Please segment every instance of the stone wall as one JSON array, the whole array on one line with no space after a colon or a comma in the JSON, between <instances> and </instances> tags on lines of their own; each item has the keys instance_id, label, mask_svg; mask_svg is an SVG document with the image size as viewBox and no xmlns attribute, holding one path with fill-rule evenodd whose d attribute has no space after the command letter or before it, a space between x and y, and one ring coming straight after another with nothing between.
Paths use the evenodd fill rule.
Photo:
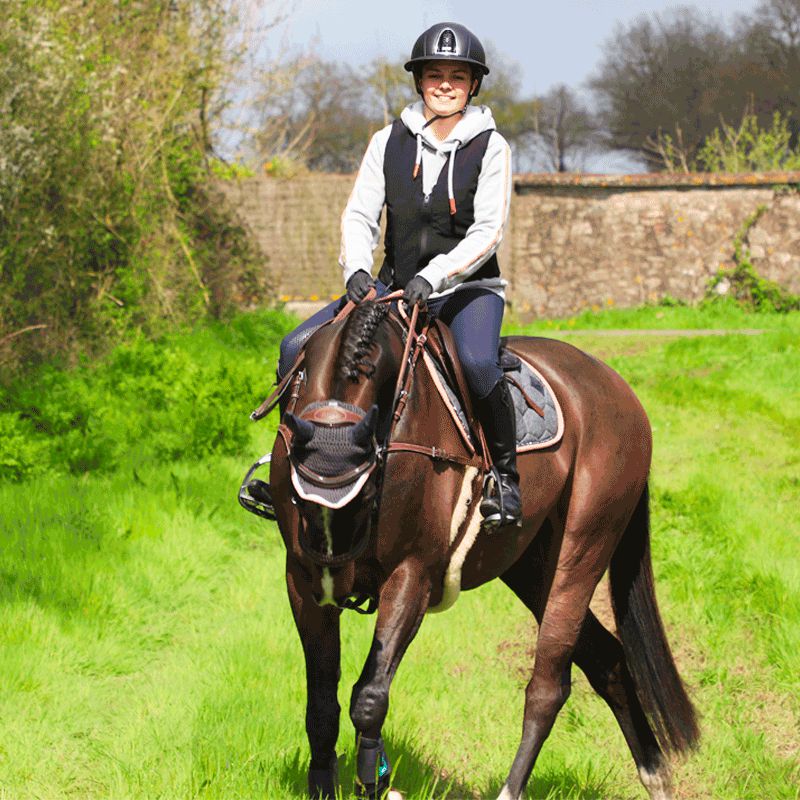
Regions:
<instances>
[{"instance_id":1,"label":"stone wall","mask_svg":"<svg viewBox=\"0 0 800 800\"><path fill-rule=\"evenodd\" d=\"M268 259L265 268L270 273L271 285L276 286L280 298L285 301L309 300L313 302L338 297L343 291L341 272L338 263L340 240L340 217L353 185L354 175L316 174L289 179L255 178L220 183L220 187L243 222L251 231Z\"/></svg>"},{"instance_id":2,"label":"stone wall","mask_svg":"<svg viewBox=\"0 0 800 800\"><path fill-rule=\"evenodd\" d=\"M762 205L767 207L745 239L758 272L800 294L800 194L788 188L800 181L800 173L765 176L517 176L512 207L510 276L514 306L523 314L563 316L588 307L631 306L669 296L691 302L704 296L709 279L720 269L732 267L733 241L748 220Z\"/></svg>"},{"instance_id":3,"label":"stone wall","mask_svg":"<svg viewBox=\"0 0 800 800\"><path fill-rule=\"evenodd\" d=\"M628 176L516 175L510 223L500 254L503 273L510 280L509 300L520 315L562 316L587 308L636 305L668 296L689 301L702 298L709 280L719 269L732 266L733 241L750 217L763 206L765 210L749 230L746 241L757 269L762 274L800 295L800 173L776 173L765 175L634 175ZM256 178L223 185L223 190L269 258L268 269L282 299L323 301L342 292L341 273L337 265L340 215L352 186L353 176L317 175L286 180Z\"/></svg>"}]
</instances>

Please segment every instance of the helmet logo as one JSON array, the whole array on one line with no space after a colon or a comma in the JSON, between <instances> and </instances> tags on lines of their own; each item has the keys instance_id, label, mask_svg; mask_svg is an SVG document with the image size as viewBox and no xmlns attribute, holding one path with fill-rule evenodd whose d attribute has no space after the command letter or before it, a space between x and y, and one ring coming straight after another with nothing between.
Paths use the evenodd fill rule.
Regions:
<instances>
[{"instance_id":1,"label":"helmet logo","mask_svg":"<svg viewBox=\"0 0 800 800\"><path fill-rule=\"evenodd\" d=\"M451 29L445 29L440 35L436 47L437 54L456 54L456 39L454 33Z\"/></svg>"}]
</instances>

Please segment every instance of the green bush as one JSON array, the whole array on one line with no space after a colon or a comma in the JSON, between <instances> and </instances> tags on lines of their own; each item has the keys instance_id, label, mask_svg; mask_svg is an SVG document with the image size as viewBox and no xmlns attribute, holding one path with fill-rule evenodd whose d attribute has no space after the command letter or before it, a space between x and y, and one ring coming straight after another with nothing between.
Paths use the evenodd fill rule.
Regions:
<instances>
[{"instance_id":1,"label":"green bush","mask_svg":"<svg viewBox=\"0 0 800 800\"><path fill-rule=\"evenodd\" d=\"M50 460L46 441L35 436L31 425L16 412L0 413L0 477L12 480L22 480L43 472Z\"/></svg>"},{"instance_id":2,"label":"green bush","mask_svg":"<svg viewBox=\"0 0 800 800\"><path fill-rule=\"evenodd\" d=\"M719 270L708 283L704 303L718 303L732 300L743 308L758 312L776 312L783 313L800 310L800 296L793 294L774 281L766 279L759 275L752 263L747 241L748 233L766 211L768 206L761 205L744 223L734 239L733 268Z\"/></svg>"},{"instance_id":3,"label":"green bush","mask_svg":"<svg viewBox=\"0 0 800 800\"><path fill-rule=\"evenodd\" d=\"M111 3L100 0L5 0L0 6L0 362L6 369L80 349L102 352L124 332L138 328L156 335L172 325L206 315L226 315L233 307L268 296L261 257L231 218L210 180L208 117L215 91L220 87L235 56L225 43L235 21L225 6L213 0L166 3L157 0Z\"/></svg>"},{"instance_id":4,"label":"green bush","mask_svg":"<svg viewBox=\"0 0 800 800\"><path fill-rule=\"evenodd\" d=\"M800 169L800 151L791 148L791 133L788 126L788 118L775 111L770 128L760 128L757 114L745 113L738 127L723 122L707 137L696 158L695 170L710 172L756 172Z\"/></svg>"},{"instance_id":5,"label":"green bush","mask_svg":"<svg viewBox=\"0 0 800 800\"><path fill-rule=\"evenodd\" d=\"M50 365L0 390L0 479L20 481L46 470L75 473L113 470L117 465L202 459L211 454L234 455L246 452L252 431L248 413L267 391L273 380L279 338L294 326L295 320L278 312L259 312L235 318L229 323L208 324L193 331L152 341L141 336L129 343L118 346L104 358L66 371Z\"/></svg>"}]
</instances>

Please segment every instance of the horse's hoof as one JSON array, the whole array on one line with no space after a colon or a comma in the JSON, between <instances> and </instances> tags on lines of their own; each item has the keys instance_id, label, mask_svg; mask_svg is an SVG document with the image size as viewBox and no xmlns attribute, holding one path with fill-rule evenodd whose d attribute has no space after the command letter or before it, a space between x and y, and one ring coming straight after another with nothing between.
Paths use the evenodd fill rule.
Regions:
<instances>
[{"instance_id":1,"label":"horse's hoof","mask_svg":"<svg viewBox=\"0 0 800 800\"><path fill-rule=\"evenodd\" d=\"M317 769L309 768L308 775L308 786L309 798L312 800L335 800L336 794L336 788L338 781L338 762L334 756L328 769Z\"/></svg>"},{"instance_id":2,"label":"horse's hoof","mask_svg":"<svg viewBox=\"0 0 800 800\"><path fill-rule=\"evenodd\" d=\"M390 790L387 796L387 800L404 800L404 796L400 792L396 790Z\"/></svg>"}]
</instances>

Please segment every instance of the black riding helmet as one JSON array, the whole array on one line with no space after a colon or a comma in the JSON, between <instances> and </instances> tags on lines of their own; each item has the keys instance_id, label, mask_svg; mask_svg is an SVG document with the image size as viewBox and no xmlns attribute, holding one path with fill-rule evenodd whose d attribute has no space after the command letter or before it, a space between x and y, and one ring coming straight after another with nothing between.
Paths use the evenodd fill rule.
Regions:
<instances>
[{"instance_id":1,"label":"black riding helmet","mask_svg":"<svg viewBox=\"0 0 800 800\"><path fill-rule=\"evenodd\" d=\"M404 65L405 70L413 72L418 83L424 63L433 60L451 60L469 63L478 82L477 87L470 97L477 96L484 76L489 73L484 49L479 39L464 26L457 23L444 22L433 25L418 37L412 49L411 57Z\"/></svg>"}]
</instances>

